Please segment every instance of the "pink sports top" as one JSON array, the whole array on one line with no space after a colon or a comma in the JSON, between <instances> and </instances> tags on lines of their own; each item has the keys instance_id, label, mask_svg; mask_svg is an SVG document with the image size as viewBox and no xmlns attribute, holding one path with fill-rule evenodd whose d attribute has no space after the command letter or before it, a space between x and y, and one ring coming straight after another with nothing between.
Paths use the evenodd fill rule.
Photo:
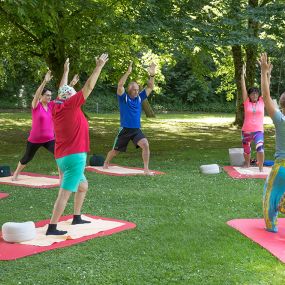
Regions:
<instances>
[{"instance_id":1,"label":"pink sports top","mask_svg":"<svg viewBox=\"0 0 285 285\"><path fill-rule=\"evenodd\" d=\"M54 130L52 118L52 111L53 103L49 102L47 106L47 110L46 111L41 102L39 102L36 108L32 108L32 128L30 132L30 134L28 138L28 141L32 143L42 143L54 140Z\"/></svg>"},{"instance_id":2,"label":"pink sports top","mask_svg":"<svg viewBox=\"0 0 285 285\"><path fill-rule=\"evenodd\" d=\"M262 97L259 97L258 101L255 103L251 102L248 97L247 99L244 103L244 121L242 129L242 131L247 132L251 132L264 131L263 123L264 117L264 102Z\"/></svg>"}]
</instances>

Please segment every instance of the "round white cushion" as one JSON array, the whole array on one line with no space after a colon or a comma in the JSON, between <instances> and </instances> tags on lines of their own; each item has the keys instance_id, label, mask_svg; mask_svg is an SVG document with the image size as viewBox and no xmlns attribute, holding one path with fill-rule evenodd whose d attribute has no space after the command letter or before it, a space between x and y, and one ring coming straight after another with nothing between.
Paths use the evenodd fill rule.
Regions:
<instances>
[{"instance_id":1,"label":"round white cushion","mask_svg":"<svg viewBox=\"0 0 285 285\"><path fill-rule=\"evenodd\" d=\"M14 222L8 222L2 225L2 233L3 239L7 242L11 242L11 243L28 241L34 239L36 236L36 231L34 222L31 221L27 222L18 223Z\"/></svg>"},{"instance_id":2,"label":"round white cushion","mask_svg":"<svg viewBox=\"0 0 285 285\"><path fill-rule=\"evenodd\" d=\"M220 169L219 165L215 164L210 164L208 165L204 165L200 166L200 169L201 173L206 174L216 174L220 173Z\"/></svg>"}]
</instances>

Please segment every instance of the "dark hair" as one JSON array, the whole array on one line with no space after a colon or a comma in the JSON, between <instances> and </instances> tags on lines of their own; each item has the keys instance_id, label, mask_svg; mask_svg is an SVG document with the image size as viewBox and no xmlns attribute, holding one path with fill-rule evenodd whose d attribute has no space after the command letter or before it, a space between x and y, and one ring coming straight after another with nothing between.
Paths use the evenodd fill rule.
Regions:
<instances>
[{"instance_id":1,"label":"dark hair","mask_svg":"<svg viewBox=\"0 0 285 285\"><path fill-rule=\"evenodd\" d=\"M252 88L249 88L247 92L248 92L248 96L249 95L252 93L259 93L259 89L255 87L250 87Z\"/></svg>"},{"instance_id":2,"label":"dark hair","mask_svg":"<svg viewBox=\"0 0 285 285\"><path fill-rule=\"evenodd\" d=\"M248 97L251 97L250 96L250 94L254 93L258 93L258 97L257 102L261 96L261 95L258 88L256 87L253 87L249 88L247 92L248 92ZM249 98L250 101L252 100Z\"/></svg>"},{"instance_id":3,"label":"dark hair","mask_svg":"<svg viewBox=\"0 0 285 285\"><path fill-rule=\"evenodd\" d=\"M48 91L52 92L51 89L47 88L44 88L41 95L43 95Z\"/></svg>"}]
</instances>

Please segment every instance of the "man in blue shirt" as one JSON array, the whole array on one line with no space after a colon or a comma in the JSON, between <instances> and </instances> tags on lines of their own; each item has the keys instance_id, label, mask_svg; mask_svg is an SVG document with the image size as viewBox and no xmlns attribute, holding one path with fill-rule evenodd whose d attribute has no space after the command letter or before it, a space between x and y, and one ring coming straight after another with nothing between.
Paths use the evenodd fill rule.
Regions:
<instances>
[{"instance_id":1,"label":"man in blue shirt","mask_svg":"<svg viewBox=\"0 0 285 285\"><path fill-rule=\"evenodd\" d=\"M111 149L108 154L104 164L104 168L107 169L112 159L120 152L126 152L129 141L132 140L135 146L142 149L142 156L144 164L144 171L146 175L154 175L149 169L149 159L150 155L149 144L147 139L141 130L141 119L142 103L151 93L154 87L154 81L156 66L153 62L148 69L149 75L150 77L146 88L139 92L139 85L135 82L131 82L128 86L127 93L125 90L124 86L128 78L132 71L132 63L131 61L127 71L118 82L117 93L120 111L120 123L121 121L119 132L115 140L112 151Z\"/></svg>"}]
</instances>

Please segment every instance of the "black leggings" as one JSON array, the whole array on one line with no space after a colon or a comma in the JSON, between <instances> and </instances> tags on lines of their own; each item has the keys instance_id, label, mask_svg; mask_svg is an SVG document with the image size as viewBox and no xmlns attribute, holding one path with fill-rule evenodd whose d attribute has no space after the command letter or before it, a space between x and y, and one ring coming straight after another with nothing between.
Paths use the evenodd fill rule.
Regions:
<instances>
[{"instance_id":1,"label":"black leggings","mask_svg":"<svg viewBox=\"0 0 285 285\"><path fill-rule=\"evenodd\" d=\"M43 143L32 143L28 141L27 142L26 151L23 157L20 161L21 165L25 165L32 160L35 154L40 147L43 147L53 154L54 154L55 141L54 140Z\"/></svg>"}]
</instances>

